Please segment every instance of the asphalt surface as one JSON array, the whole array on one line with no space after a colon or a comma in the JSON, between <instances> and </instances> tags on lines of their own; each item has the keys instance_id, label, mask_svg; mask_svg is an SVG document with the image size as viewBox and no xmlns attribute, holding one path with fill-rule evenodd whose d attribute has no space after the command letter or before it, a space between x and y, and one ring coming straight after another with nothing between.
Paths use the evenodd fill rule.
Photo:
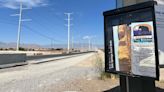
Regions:
<instances>
[{"instance_id":1,"label":"asphalt surface","mask_svg":"<svg viewBox=\"0 0 164 92\"><path fill-rule=\"evenodd\" d=\"M49 58L57 57L70 56L75 55L89 53L93 51L88 51L90 52L79 52L75 53L63 54L55 54L49 55L45 55L31 56L27 56L27 58L25 59L30 60L42 59Z\"/></svg>"},{"instance_id":2,"label":"asphalt surface","mask_svg":"<svg viewBox=\"0 0 164 92\"><path fill-rule=\"evenodd\" d=\"M2 69L0 71L0 92L48 92L50 91L46 88L51 88L52 85L58 85L66 82L67 81L73 80L83 75L92 74L92 69L84 68L79 68L75 67L75 65L86 60L88 58L94 55L96 53L87 53L78 56L60 60L54 61L38 64L31 64L24 66L16 67L12 68ZM56 90L52 91L55 92L55 91ZM52 92L51 90L50 92Z\"/></svg>"}]
</instances>

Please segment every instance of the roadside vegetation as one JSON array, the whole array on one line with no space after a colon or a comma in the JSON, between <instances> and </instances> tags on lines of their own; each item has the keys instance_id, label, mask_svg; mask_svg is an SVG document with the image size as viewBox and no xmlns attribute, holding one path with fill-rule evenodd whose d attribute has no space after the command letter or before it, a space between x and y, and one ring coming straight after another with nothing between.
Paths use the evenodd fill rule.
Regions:
<instances>
[{"instance_id":1,"label":"roadside vegetation","mask_svg":"<svg viewBox=\"0 0 164 92\"><path fill-rule=\"evenodd\" d=\"M117 79L118 77L118 75L115 75L110 73L106 73L105 70L105 60L103 60L104 56L104 52L103 51L99 51L96 55L96 60L95 64L96 70L99 74L100 75L99 79L102 80L113 79Z\"/></svg>"}]
</instances>

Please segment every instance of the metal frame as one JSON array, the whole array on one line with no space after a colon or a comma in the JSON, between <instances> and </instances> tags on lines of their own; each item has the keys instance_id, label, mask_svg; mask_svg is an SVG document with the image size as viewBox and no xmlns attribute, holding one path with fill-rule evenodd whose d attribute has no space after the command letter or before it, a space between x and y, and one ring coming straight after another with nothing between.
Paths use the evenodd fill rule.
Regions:
<instances>
[{"instance_id":1,"label":"metal frame","mask_svg":"<svg viewBox=\"0 0 164 92\"><path fill-rule=\"evenodd\" d=\"M105 45L105 71L111 73L122 75L137 77L141 77L145 78L144 77L153 79L158 80L159 80L159 63L158 48L158 43L157 34L156 30L157 32L156 24L155 11L154 7L157 3L154 1L150 1L146 2L130 6L116 9L104 12L103 14L104 16L104 33L105 37L104 35ZM108 43L107 35L108 37L107 24L107 20L106 20L108 16L115 16L120 14L124 14L130 12L138 10L146 9L147 8L151 8L152 10L152 16L153 14L152 18L154 29L154 33L155 47L155 51L156 67L156 78L149 77L145 76L140 76L128 73L124 73L116 71L115 68L115 62L114 58L115 58L113 55L114 65L114 69L110 70L108 69L109 65L108 66L109 62L108 61L109 57L109 53L108 49L109 47L107 41ZM113 48L114 48L114 44L113 43ZM114 52L114 51L113 49L113 54Z\"/></svg>"}]
</instances>

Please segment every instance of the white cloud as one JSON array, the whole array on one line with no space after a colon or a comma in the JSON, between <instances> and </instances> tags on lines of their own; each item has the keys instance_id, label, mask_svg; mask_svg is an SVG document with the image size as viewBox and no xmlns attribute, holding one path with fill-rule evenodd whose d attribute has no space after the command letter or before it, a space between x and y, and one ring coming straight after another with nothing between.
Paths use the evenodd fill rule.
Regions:
<instances>
[{"instance_id":1,"label":"white cloud","mask_svg":"<svg viewBox=\"0 0 164 92\"><path fill-rule=\"evenodd\" d=\"M96 38L95 34L94 36L84 36L83 39L89 39Z\"/></svg>"},{"instance_id":2,"label":"white cloud","mask_svg":"<svg viewBox=\"0 0 164 92\"><path fill-rule=\"evenodd\" d=\"M91 37L87 36L84 36L83 39L89 39Z\"/></svg>"},{"instance_id":3,"label":"white cloud","mask_svg":"<svg viewBox=\"0 0 164 92\"><path fill-rule=\"evenodd\" d=\"M47 6L48 5L47 2L49 0L0 0L0 6L3 7L4 7L12 9L18 9L20 4L21 1L23 4L23 6L32 8L33 7Z\"/></svg>"}]
</instances>

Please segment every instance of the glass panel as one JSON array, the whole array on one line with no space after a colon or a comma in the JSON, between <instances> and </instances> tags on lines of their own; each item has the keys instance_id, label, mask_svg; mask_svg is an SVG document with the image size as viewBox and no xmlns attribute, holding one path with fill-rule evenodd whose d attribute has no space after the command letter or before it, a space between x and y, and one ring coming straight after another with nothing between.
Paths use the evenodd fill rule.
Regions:
<instances>
[{"instance_id":1,"label":"glass panel","mask_svg":"<svg viewBox=\"0 0 164 92\"><path fill-rule=\"evenodd\" d=\"M146 8L148 9L137 10L132 12L124 13L118 15L110 16L107 19L107 27L108 35L107 33L108 44L108 48L110 52L109 57L109 63L108 61L109 67L108 65L109 69L113 69L113 65L115 70L115 71L123 73L130 74L145 76L156 78L156 66L155 53L154 34L153 20L152 9L150 8ZM110 47L113 46L113 48ZM112 50L112 54L111 52ZM112 58L113 56L113 60Z\"/></svg>"}]
</instances>

